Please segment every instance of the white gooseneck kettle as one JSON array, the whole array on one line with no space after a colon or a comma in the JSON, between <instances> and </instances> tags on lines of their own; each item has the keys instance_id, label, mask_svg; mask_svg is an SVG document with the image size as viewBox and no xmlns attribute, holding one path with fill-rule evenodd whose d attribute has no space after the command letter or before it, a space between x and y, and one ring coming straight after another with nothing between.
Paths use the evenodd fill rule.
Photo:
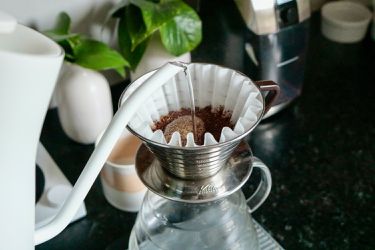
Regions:
<instances>
[{"instance_id":1,"label":"white gooseneck kettle","mask_svg":"<svg viewBox=\"0 0 375 250\"><path fill-rule=\"evenodd\" d=\"M2 202L0 209L0 249L29 249L33 247L34 237L35 195L35 160L40 133L48 106L63 59L64 53L58 45L49 39L33 30L17 23L15 19L4 13L0 12L0 115L1 119L0 126L0 195Z\"/></svg>"},{"instance_id":2,"label":"white gooseneck kettle","mask_svg":"<svg viewBox=\"0 0 375 250\"><path fill-rule=\"evenodd\" d=\"M41 130L48 106L63 59L64 54L62 49L51 40L35 31L17 23L15 19L7 14L0 11L0 165L0 195L2 202L0 209L0 249L15 250L33 249L35 244L39 244L48 240L62 231L69 223L77 211L99 173L103 165L124 128L143 101L178 72L185 70L180 65L169 63L163 66L154 74L125 101L113 118L102 138L86 165L73 190L56 216L50 223L34 232L35 214L35 159Z\"/></svg>"}]
</instances>

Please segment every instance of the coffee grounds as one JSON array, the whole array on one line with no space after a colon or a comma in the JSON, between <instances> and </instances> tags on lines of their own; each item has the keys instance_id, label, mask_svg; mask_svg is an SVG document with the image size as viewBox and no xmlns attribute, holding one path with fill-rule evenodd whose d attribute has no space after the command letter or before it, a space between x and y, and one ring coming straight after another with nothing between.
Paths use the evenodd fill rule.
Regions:
<instances>
[{"instance_id":1,"label":"coffee grounds","mask_svg":"<svg viewBox=\"0 0 375 250\"><path fill-rule=\"evenodd\" d=\"M196 107L195 112L196 117L199 117L204 123L205 132L198 133L195 143L198 145L203 145L204 141L204 133L207 132L212 134L217 141L219 141L221 133L223 127L228 127L232 129L235 127L231 122L231 118L232 112L228 111L224 111L224 107L221 106L212 110L212 106L207 106L203 108ZM162 116L159 121L155 121L154 125L152 129L155 131L160 129L165 133L166 126L170 123L175 120L179 117L184 116L191 115L191 110L187 108L183 108L178 111L171 111L166 115ZM186 137L184 141L186 141Z\"/></svg>"},{"instance_id":2,"label":"coffee grounds","mask_svg":"<svg viewBox=\"0 0 375 250\"><path fill-rule=\"evenodd\" d=\"M174 132L178 131L180 134L182 145L185 145L187 141L187 134L193 131L193 127L192 116L190 115L183 115L185 116L180 116L175 119L165 126L164 133L165 138L167 142L169 142ZM195 129L196 137L199 138L203 137L206 131L203 120L198 117L195 117L195 123L196 127Z\"/></svg>"}]
</instances>

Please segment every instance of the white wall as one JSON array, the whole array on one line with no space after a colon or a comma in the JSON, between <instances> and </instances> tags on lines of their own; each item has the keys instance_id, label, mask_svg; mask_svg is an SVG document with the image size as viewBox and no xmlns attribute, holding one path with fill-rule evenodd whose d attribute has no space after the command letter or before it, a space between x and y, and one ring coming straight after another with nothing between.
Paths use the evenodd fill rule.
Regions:
<instances>
[{"instance_id":1,"label":"white wall","mask_svg":"<svg viewBox=\"0 0 375 250\"><path fill-rule=\"evenodd\" d=\"M101 38L99 32L101 26L105 20L105 16L108 11L113 5L114 0L36 0L0 0L0 9L11 14L17 18L18 22L41 31L52 28L54 24L56 16L62 11L67 12L71 17L73 30L85 33L85 34L92 35L96 38ZM103 38L108 40L108 37Z\"/></svg>"}]
</instances>

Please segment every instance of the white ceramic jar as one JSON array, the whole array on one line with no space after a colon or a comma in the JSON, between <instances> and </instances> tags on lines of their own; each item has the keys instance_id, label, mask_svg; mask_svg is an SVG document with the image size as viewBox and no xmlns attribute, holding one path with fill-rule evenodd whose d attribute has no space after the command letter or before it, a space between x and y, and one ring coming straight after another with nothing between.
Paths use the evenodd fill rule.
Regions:
<instances>
[{"instance_id":1,"label":"white ceramic jar","mask_svg":"<svg viewBox=\"0 0 375 250\"><path fill-rule=\"evenodd\" d=\"M325 4L322 9L322 32L325 37L331 40L336 42L347 43L353 43L361 41L365 37L368 26L372 17L372 14L367 7L359 3L346 1L336 1Z\"/></svg>"},{"instance_id":2,"label":"white ceramic jar","mask_svg":"<svg viewBox=\"0 0 375 250\"><path fill-rule=\"evenodd\" d=\"M100 178L103 190L103 193L107 201L113 206L121 210L129 212L137 212L141 206L147 189L138 177L135 167L135 163L137 151L142 142L142 141L125 128L121 136L112 150L100 173ZM101 133L95 143L96 147L100 141L102 134Z\"/></svg>"},{"instance_id":3,"label":"white ceramic jar","mask_svg":"<svg viewBox=\"0 0 375 250\"><path fill-rule=\"evenodd\" d=\"M111 94L108 82L102 74L93 70L81 67L81 66L69 63L64 63L63 67L63 71L59 79L56 89L56 93L58 108L58 113L61 124L64 131L68 137L77 142L85 144L94 143L100 132L104 130L112 119L113 113L112 101Z\"/></svg>"}]
</instances>

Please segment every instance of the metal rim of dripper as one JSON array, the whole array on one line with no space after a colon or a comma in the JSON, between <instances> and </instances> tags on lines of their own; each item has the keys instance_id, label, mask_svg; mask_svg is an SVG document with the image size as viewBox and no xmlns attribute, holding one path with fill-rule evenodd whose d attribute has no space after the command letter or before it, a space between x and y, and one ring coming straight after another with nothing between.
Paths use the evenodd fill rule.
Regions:
<instances>
[{"instance_id":1,"label":"metal rim of dripper","mask_svg":"<svg viewBox=\"0 0 375 250\"><path fill-rule=\"evenodd\" d=\"M149 190L167 199L179 202L202 203L216 200L227 196L237 191L244 185L251 175L253 167L252 160L252 154L250 148L246 142L241 142L232 154L225 166L218 171L215 175L202 179L196 180L182 179L171 174L162 167L153 153L144 145L139 148L136 159L136 171L141 180Z\"/></svg>"},{"instance_id":2,"label":"metal rim of dripper","mask_svg":"<svg viewBox=\"0 0 375 250\"><path fill-rule=\"evenodd\" d=\"M219 146L225 146L230 144L236 141L239 141L245 137L261 122L262 118L265 114L265 98L261 95L262 92L259 86L253 82L250 78L243 73L237 70L231 69L217 64L205 63L187 63L188 66L193 64L206 65L212 65L220 67L226 69L232 70L248 79L250 83L254 85L258 89L259 93L262 97L262 110L256 122L244 133L236 137L235 137L228 141L222 142L218 142L217 144L209 145L203 145L196 147L187 147L183 146L183 147L160 143L149 139L139 134L128 125L127 124L127 129L136 136L140 138L143 142L147 143L151 143L156 146L165 148L174 149L180 149L196 151L203 147L206 149L210 149ZM159 69L154 69L144 74L133 81L126 87L119 98L118 106L119 108L122 104L125 93L135 83L141 78L150 75Z\"/></svg>"}]
</instances>

